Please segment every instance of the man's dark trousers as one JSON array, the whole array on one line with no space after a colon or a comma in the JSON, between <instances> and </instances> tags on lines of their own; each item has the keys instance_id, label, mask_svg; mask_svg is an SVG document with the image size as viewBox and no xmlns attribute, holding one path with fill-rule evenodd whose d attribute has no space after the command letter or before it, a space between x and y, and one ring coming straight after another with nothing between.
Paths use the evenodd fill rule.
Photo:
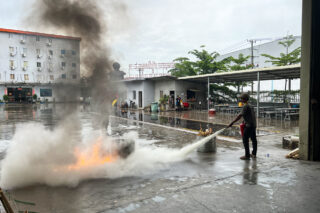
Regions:
<instances>
[{"instance_id":1,"label":"man's dark trousers","mask_svg":"<svg viewBox=\"0 0 320 213\"><path fill-rule=\"evenodd\" d=\"M250 157L249 140L250 137L252 141L252 144L253 148L252 155L256 155L257 151L257 145L256 132L256 128L254 127L245 127L244 130L243 138L243 142L245 150L245 155L246 157Z\"/></svg>"}]
</instances>

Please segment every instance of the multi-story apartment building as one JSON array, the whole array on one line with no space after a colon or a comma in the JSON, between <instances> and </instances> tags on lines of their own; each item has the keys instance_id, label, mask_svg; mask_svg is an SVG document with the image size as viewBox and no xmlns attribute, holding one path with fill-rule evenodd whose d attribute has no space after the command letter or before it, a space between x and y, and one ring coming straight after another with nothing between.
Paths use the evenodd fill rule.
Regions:
<instances>
[{"instance_id":1,"label":"multi-story apartment building","mask_svg":"<svg viewBox=\"0 0 320 213\"><path fill-rule=\"evenodd\" d=\"M31 101L34 94L42 101L60 101L73 100L77 99L77 92L66 92L73 88L79 88L80 78L80 43L81 39L77 37L73 37L49 34L16 30L4 29L0 29L0 100L4 95L8 95L10 102L22 102Z\"/></svg>"}]
</instances>

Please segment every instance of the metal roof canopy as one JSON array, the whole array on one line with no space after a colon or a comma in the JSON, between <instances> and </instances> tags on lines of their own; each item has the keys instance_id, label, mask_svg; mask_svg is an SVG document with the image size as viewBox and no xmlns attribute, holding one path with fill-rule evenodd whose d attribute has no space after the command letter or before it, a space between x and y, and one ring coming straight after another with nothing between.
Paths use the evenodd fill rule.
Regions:
<instances>
[{"instance_id":1,"label":"metal roof canopy","mask_svg":"<svg viewBox=\"0 0 320 213\"><path fill-rule=\"evenodd\" d=\"M238 71L218 73L209 74L183 77L177 78L180 80L186 80L195 82L199 82L206 83L207 81L208 95L207 100L209 100L210 96L210 83L238 82L251 81L258 81L257 90L257 117L259 117L260 93L260 81L265 80L270 80L291 79L300 78L300 65L289 65L287 66L283 66L264 68L244 70ZM209 111L209 101L207 101L208 108Z\"/></svg>"},{"instance_id":2,"label":"metal roof canopy","mask_svg":"<svg viewBox=\"0 0 320 213\"><path fill-rule=\"evenodd\" d=\"M300 78L300 65L289 65L287 66L283 66L273 67L254 69L249 69L245 70L228 72L208 74L192 76L183 77L179 77L178 80L187 80L205 83L207 83L209 77L210 84L211 83L236 82L251 81L258 81L257 76L259 72L259 77L260 81L265 80L291 79Z\"/></svg>"}]
</instances>

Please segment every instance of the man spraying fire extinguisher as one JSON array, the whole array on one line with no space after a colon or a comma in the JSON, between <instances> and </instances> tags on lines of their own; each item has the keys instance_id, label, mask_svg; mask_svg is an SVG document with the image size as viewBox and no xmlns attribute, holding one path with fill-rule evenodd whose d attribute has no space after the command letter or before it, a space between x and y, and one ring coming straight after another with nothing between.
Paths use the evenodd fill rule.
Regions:
<instances>
[{"instance_id":1,"label":"man spraying fire extinguisher","mask_svg":"<svg viewBox=\"0 0 320 213\"><path fill-rule=\"evenodd\" d=\"M250 157L255 159L256 158L257 150L256 127L256 118L255 114L254 109L248 102L249 100L249 96L247 93L243 93L240 97L242 104L243 102L243 107L241 112L240 113L235 119L235 120L231 122L228 126L229 127L233 126L232 125L243 117L244 120L240 126L241 130L243 143L245 150L245 155L239 158L242 160L250 160ZM253 149L253 150L250 156L249 142L249 138L251 138Z\"/></svg>"}]
</instances>

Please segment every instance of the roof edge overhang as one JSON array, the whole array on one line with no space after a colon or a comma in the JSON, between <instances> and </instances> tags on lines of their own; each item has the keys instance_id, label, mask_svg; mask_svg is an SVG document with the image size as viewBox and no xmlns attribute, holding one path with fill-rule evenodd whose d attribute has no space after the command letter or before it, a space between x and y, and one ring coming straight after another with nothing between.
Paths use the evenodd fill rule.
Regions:
<instances>
[{"instance_id":1,"label":"roof edge overhang","mask_svg":"<svg viewBox=\"0 0 320 213\"><path fill-rule=\"evenodd\" d=\"M81 38L79 37L66 36L62 35L49 34L36 32L26 31L10 29L0 28L0 32L5 32L19 34L26 35L30 35L41 36L55 38L68 39L81 41Z\"/></svg>"}]
</instances>

